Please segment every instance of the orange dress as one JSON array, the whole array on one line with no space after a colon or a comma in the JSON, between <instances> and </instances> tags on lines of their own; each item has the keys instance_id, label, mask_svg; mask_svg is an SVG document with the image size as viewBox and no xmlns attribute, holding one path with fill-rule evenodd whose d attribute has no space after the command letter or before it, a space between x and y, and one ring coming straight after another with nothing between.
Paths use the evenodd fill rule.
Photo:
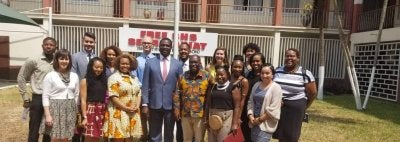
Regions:
<instances>
[{"instance_id":1,"label":"orange dress","mask_svg":"<svg viewBox=\"0 0 400 142\"><path fill-rule=\"evenodd\" d=\"M103 127L104 136L110 138L127 138L132 137L135 139L139 139L142 134L142 127L140 121L140 112L132 113L128 113L122 110L117 107L110 101L107 107L105 114L105 119ZM138 78L129 76L130 75L125 75L119 72L117 72L109 77L108 82L108 89L110 98L113 97L118 97L121 103L127 106L133 106L140 102L141 96L141 91Z\"/></svg>"}]
</instances>

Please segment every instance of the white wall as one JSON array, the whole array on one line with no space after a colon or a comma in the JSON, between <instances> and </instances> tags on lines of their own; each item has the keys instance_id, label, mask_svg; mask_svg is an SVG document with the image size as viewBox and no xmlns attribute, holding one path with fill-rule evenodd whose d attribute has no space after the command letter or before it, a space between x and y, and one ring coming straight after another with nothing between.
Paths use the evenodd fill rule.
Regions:
<instances>
[{"instance_id":1,"label":"white wall","mask_svg":"<svg viewBox=\"0 0 400 142\"><path fill-rule=\"evenodd\" d=\"M82 13L84 15L103 16L111 16L113 15L114 3L112 0L106 0L90 1L86 1L68 0L62 0L60 8L61 8L61 13L64 14L78 14Z\"/></svg>"},{"instance_id":2,"label":"white wall","mask_svg":"<svg viewBox=\"0 0 400 142\"><path fill-rule=\"evenodd\" d=\"M0 23L0 36L9 36L10 44L10 66L19 66L23 64L28 57L36 57L42 53L41 45L43 38L47 36L46 35L45 30L35 26L24 25L16 24Z\"/></svg>"},{"instance_id":3,"label":"white wall","mask_svg":"<svg viewBox=\"0 0 400 142\"><path fill-rule=\"evenodd\" d=\"M366 32L356 33L351 34L351 49L353 49L355 44L368 43L375 42L377 41L378 31L379 30L374 30L376 31L370 31ZM396 28L383 29L381 38L381 42L394 41L399 41L400 39L400 27L396 27Z\"/></svg>"}]
</instances>

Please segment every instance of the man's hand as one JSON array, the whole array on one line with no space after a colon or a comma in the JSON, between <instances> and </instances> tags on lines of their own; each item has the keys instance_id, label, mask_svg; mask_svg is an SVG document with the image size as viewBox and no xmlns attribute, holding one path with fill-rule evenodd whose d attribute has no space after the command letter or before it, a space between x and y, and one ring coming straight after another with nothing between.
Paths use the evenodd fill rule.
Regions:
<instances>
[{"instance_id":1,"label":"man's hand","mask_svg":"<svg viewBox=\"0 0 400 142\"><path fill-rule=\"evenodd\" d=\"M30 101L29 100L25 100L23 104L24 109L25 108L29 108L30 106Z\"/></svg>"},{"instance_id":2,"label":"man's hand","mask_svg":"<svg viewBox=\"0 0 400 142\"><path fill-rule=\"evenodd\" d=\"M174 109L174 113L175 117L176 120L180 120L181 118L180 114L180 110L178 109Z\"/></svg>"},{"instance_id":3,"label":"man's hand","mask_svg":"<svg viewBox=\"0 0 400 142\"><path fill-rule=\"evenodd\" d=\"M149 117L149 111L148 106L143 106L142 109L142 115L143 113L145 117L146 116L148 119Z\"/></svg>"}]
</instances>

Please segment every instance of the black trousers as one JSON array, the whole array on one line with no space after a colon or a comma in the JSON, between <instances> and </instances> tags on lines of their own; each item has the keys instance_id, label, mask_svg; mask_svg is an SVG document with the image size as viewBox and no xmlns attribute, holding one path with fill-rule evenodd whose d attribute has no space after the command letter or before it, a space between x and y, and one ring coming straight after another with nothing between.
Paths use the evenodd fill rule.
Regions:
<instances>
[{"instance_id":1,"label":"black trousers","mask_svg":"<svg viewBox=\"0 0 400 142\"><path fill-rule=\"evenodd\" d=\"M301 132L302 122L306 108L307 100L305 99L301 99L297 100L283 100L283 105L281 108L281 113L277 128L273 135L273 138L278 139L280 140L278 141L291 142L298 142Z\"/></svg>"},{"instance_id":2,"label":"black trousers","mask_svg":"<svg viewBox=\"0 0 400 142\"><path fill-rule=\"evenodd\" d=\"M177 127L176 134L176 141L179 142L183 142L183 132L181 122L181 120L177 121L176 122L176 129Z\"/></svg>"},{"instance_id":3,"label":"black trousers","mask_svg":"<svg viewBox=\"0 0 400 142\"><path fill-rule=\"evenodd\" d=\"M44 111L42 101L42 95L40 94L32 94L32 102L30 103L30 107L29 118L30 116L29 123L29 127L28 142L38 142L39 137L39 133L40 125L41 124L44 113ZM51 140L51 139L49 135L43 135L43 137L42 142L50 142Z\"/></svg>"}]
</instances>

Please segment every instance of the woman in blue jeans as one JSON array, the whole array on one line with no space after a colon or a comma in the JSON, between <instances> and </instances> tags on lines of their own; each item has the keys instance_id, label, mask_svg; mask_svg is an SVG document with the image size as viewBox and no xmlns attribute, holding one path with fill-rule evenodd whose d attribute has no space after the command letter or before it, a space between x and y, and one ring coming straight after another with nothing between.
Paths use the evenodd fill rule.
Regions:
<instances>
[{"instance_id":1,"label":"woman in blue jeans","mask_svg":"<svg viewBox=\"0 0 400 142\"><path fill-rule=\"evenodd\" d=\"M280 85L274 82L273 83L274 68L271 64L265 64L261 69L260 77L262 81L255 83L252 89L248 103L247 108L247 112L249 120L249 125L251 129L251 140L254 142L267 142L271 140L272 134L276 129L280 118L281 106L282 91Z\"/></svg>"}]
</instances>

